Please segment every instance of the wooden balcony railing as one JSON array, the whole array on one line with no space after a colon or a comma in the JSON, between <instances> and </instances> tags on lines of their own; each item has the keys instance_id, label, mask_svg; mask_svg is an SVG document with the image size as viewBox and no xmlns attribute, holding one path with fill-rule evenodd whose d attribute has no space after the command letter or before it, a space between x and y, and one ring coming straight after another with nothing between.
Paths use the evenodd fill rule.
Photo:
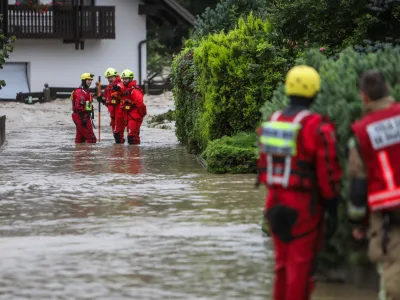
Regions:
<instances>
[{"instance_id":1,"label":"wooden balcony railing","mask_svg":"<svg viewBox=\"0 0 400 300\"><path fill-rule=\"evenodd\" d=\"M73 40L96 39L115 39L115 6L83 6L76 10L76 6L66 10L59 10L56 7L46 12L40 12L30 9L26 9L13 5L9 5L8 10L8 36L16 36L17 39L54 39Z\"/></svg>"}]
</instances>

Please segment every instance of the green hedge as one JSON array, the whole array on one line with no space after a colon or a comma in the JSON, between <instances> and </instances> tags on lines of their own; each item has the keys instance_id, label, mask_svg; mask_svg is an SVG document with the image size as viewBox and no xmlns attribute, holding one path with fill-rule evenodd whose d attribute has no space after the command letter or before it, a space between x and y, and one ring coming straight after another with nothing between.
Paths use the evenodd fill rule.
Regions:
<instances>
[{"instance_id":1,"label":"green hedge","mask_svg":"<svg viewBox=\"0 0 400 300\"><path fill-rule=\"evenodd\" d=\"M176 135L179 141L187 147L188 152L197 154L201 152L199 142L199 121L201 114L202 106L194 89L196 72L193 62L193 56L194 50L193 41L189 40L186 44L186 48L175 57L173 61L172 68L173 91L175 107L176 129Z\"/></svg>"},{"instance_id":2,"label":"green hedge","mask_svg":"<svg viewBox=\"0 0 400 300\"><path fill-rule=\"evenodd\" d=\"M174 87L173 91L176 105L176 118L177 138L188 147L190 151L198 154L205 150L209 141L220 138L225 135L230 136L243 131L248 132L253 131L261 117L260 108L266 99L271 98L274 89L281 82L291 62L290 58L285 48L277 48L272 43L274 36L269 22L256 17L251 14L245 18L241 18L236 28L226 33L214 34L204 38L198 43L191 41L187 41L185 50L175 57L173 65L173 79Z\"/></svg>"},{"instance_id":3,"label":"green hedge","mask_svg":"<svg viewBox=\"0 0 400 300\"><path fill-rule=\"evenodd\" d=\"M322 79L321 91L318 95L312 109L317 112L329 116L336 126L338 135L339 143L338 155L341 163L346 171L346 166L345 147L351 133L350 128L351 123L361 116L362 108L362 104L357 87L357 82L359 77L362 72L370 69L376 69L382 71L391 88L391 95L400 101L400 47L394 47L387 45L384 50L375 53L359 54L350 48L340 53L338 60L328 59L317 50L309 52L297 61L297 64L306 64L314 67L319 71ZM327 246L327 251L322 253L321 260L322 264L329 268L334 268L345 263L349 252L348 244L350 231L347 222L346 205L342 205L340 213L340 227L336 235ZM272 101L267 101L261 110L263 114L264 119L268 118L273 112L286 106L288 102L287 98L284 94L284 87L282 83L274 93ZM346 195L347 183L346 176L343 180L342 196L345 200ZM352 262L360 259L352 258Z\"/></svg>"},{"instance_id":4,"label":"green hedge","mask_svg":"<svg viewBox=\"0 0 400 300\"><path fill-rule=\"evenodd\" d=\"M225 136L219 139L209 142L207 149L203 153L201 157L204 158L207 164L207 170L212 173L256 173L257 167L258 149L256 145L257 140L255 133L251 134L247 133L240 133L234 136Z\"/></svg>"}]
</instances>

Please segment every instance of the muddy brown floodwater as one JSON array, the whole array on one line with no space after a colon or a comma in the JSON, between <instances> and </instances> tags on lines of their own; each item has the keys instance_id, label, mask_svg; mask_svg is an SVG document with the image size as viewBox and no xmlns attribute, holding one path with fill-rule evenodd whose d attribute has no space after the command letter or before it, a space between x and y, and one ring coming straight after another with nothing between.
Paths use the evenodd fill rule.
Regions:
<instances>
[{"instance_id":1,"label":"muddy brown floodwater","mask_svg":"<svg viewBox=\"0 0 400 300\"><path fill-rule=\"evenodd\" d=\"M7 114L7 144L0 151L0 299L140 299L270 299L273 266L271 245L260 233L260 219L265 191L253 189L254 175L213 175L206 172L194 157L190 155L178 144L173 131L148 127L145 122L142 132L142 146L114 145L106 113L102 114L102 141L95 145L74 145L74 126L70 118L70 105L67 99L41 105L0 104L0 115ZM342 299L376 299L373 293L341 285L320 285L313 299L325 300ZM150 115L172 108L172 100L163 96L146 98Z\"/></svg>"}]
</instances>

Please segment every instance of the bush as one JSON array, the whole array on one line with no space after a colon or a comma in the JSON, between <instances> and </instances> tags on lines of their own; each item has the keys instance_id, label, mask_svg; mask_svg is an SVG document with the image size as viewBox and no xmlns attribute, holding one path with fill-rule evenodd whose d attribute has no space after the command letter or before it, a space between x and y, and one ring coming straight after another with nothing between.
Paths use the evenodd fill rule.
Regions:
<instances>
[{"instance_id":1,"label":"bush","mask_svg":"<svg viewBox=\"0 0 400 300\"><path fill-rule=\"evenodd\" d=\"M226 136L223 137L210 142L202 155L206 162L208 171L212 173L256 173L257 167L258 149L256 145L256 134L240 133L232 137Z\"/></svg>"},{"instance_id":2,"label":"bush","mask_svg":"<svg viewBox=\"0 0 400 300\"><path fill-rule=\"evenodd\" d=\"M287 64L284 50L275 48L269 40L271 29L269 22L253 17L251 13L246 19L240 18L238 27L227 34L223 33L211 35L204 39L194 51L194 62L198 68L196 90L203 104L203 110L200 121L200 144L203 150L209 141L227 135L229 136L242 131L248 132L253 131L261 117L259 110L265 100L270 98L274 89L283 79Z\"/></svg>"},{"instance_id":3,"label":"bush","mask_svg":"<svg viewBox=\"0 0 400 300\"><path fill-rule=\"evenodd\" d=\"M197 154L200 153L199 136L199 121L202 109L202 105L199 100L194 90L195 80L195 66L193 61L194 48L190 39L186 44L186 48L174 58L172 66L172 75L173 91L175 105L176 129L176 135L179 141L187 147L188 152Z\"/></svg>"},{"instance_id":4,"label":"bush","mask_svg":"<svg viewBox=\"0 0 400 300\"><path fill-rule=\"evenodd\" d=\"M269 97L274 89L276 83L283 79L279 73L285 73L292 60L285 63L288 50L272 47L272 40L278 38L271 33L269 22L262 22L265 16L268 0L222 0L215 9L207 9L205 13L197 18L192 39L186 41L184 50L174 57L172 68L172 80L176 111L176 133L178 140L186 146L189 152L199 154L205 150L209 139L230 135L242 130L248 130L253 131L254 127L250 122L257 122L260 117L259 108L262 103L262 97ZM234 111L236 118L246 115L246 120L229 118L231 122L225 122L227 114L236 109L243 110L242 112ZM215 119L212 113L222 114L225 119L211 125L207 124L209 118ZM222 100L230 105L220 113L216 111L223 107L224 103L219 103L215 106L212 102ZM211 73L212 85L206 92L205 88L210 84L203 79ZM219 57L219 43L223 43L223 52ZM251 11L250 21L244 20ZM238 29L238 21L241 16L241 24ZM218 59L223 59L222 64L218 64ZM208 55L218 55L215 58ZM208 62L214 66L208 67ZM244 125L239 124L244 120ZM196 53L196 61L193 60ZM246 37L248 33L252 35Z\"/></svg>"},{"instance_id":5,"label":"bush","mask_svg":"<svg viewBox=\"0 0 400 300\"><path fill-rule=\"evenodd\" d=\"M270 41L272 35L270 23L254 17L250 14L246 19L242 18L239 20L238 27L226 34L222 32L218 34L210 35L202 40L196 48L193 43L187 43L187 48L175 58L173 68L173 79L177 121L176 125L178 139L196 153L200 153L207 147L208 141L219 138L226 135L230 136L242 131L247 132L253 131L261 116L259 110L265 99L269 99L278 83L282 81L290 60L286 58L286 49L275 48Z\"/></svg>"},{"instance_id":6,"label":"bush","mask_svg":"<svg viewBox=\"0 0 400 300\"><path fill-rule=\"evenodd\" d=\"M3 69L3 65L5 64L6 59L8 59L11 52L13 52L13 44L15 41L16 40L15 37L12 37L8 38L5 36L4 35L0 29L0 44L2 48L0 52L0 69ZM6 84L4 80L0 80L0 91L1 89L1 88L6 86Z\"/></svg>"},{"instance_id":7,"label":"bush","mask_svg":"<svg viewBox=\"0 0 400 300\"><path fill-rule=\"evenodd\" d=\"M382 71L391 88L391 95L400 101L400 47L394 47L387 45L383 49L375 53L360 54L349 48L340 53L339 58L335 60L327 58L316 50L311 51L297 61L297 64L306 64L314 67L319 71L322 79L321 91L316 98L312 110L328 116L335 124L337 129L339 144L338 155L344 170L346 170L346 163L345 148L351 133L350 128L351 123L360 118L362 111L362 102L357 87L357 81L362 72L371 69L376 69ZM330 242L326 252L321 254L321 261L324 266L331 268L345 263L348 256L348 250L347 243L350 233L347 221L347 214L346 207L343 202L340 209L340 227L336 235ZM288 103L288 99L284 94L284 88L282 83L274 93L272 101L266 102L262 109L264 119L268 118L273 112L284 107ZM342 194L344 199L346 196L347 180L344 175Z\"/></svg>"}]
</instances>

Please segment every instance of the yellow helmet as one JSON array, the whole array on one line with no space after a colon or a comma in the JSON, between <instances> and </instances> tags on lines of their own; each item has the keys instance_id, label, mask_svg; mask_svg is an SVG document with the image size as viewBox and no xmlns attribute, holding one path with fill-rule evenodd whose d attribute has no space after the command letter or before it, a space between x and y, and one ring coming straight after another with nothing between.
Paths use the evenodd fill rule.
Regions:
<instances>
[{"instance_id":1,"label":"yellow helmet","mask_svg":"<svg viewBox=\"0 0 400 300\"><path fill-rule=\"evenodd\" d=\"M299 96L308 98L312 98L319 92L321 83L320 76L318 72L313 68L309 66L304 65L296 66L289 70L286 77L285 86L286 95L291 96Z\"/></svg>"},{"instance_id":2,"label":"yellow helmet","mask_svg":"<svg viewBox=\"0 0 400 300\"><path fill-rule=\"evenodd\" d=\"M126 69L124 70L123 70L120 77L122 78L120 79L128 78L132 79L134 78L134 74L131 70L127 69Z\"/></svg>"},{"instance_id":3,"label":"yellow helmet","mask_svg":"<svg viewBox=\"0 0 400 300\"><path fill-rule=\"evenodd\" d=\"M81 80L93 80L94 78L94 74L88 73L83 73L81 76Z\"/></svg>"},{"instance_id":4,"label":"yellow helmet","mask_svg":"<svg viewBox=\"0 0 400 300\"><path fill-rule=\"evenodd\" d=\"M118 76L118 72L113 68L108 68L105 72L105 76L104 74L105 78L107 78L113 76Z\"/></svg>"}]
</instances>

